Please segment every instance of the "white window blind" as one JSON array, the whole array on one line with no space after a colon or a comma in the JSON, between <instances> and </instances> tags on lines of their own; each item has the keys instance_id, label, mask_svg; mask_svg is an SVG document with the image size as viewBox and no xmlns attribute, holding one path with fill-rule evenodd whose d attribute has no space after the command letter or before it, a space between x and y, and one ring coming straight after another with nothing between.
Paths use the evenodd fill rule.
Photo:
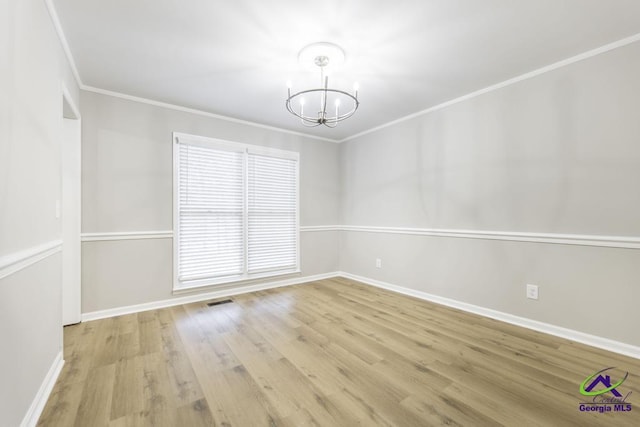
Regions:
<instances>
[{"instance_id":1,"label":"white window blind","mask_svg":"<svg viewBox=\"0 0 640 427\"><path fill-rule=\"evenodd\" d=\"M175 134L174 163L174 250L175 288L203 286L293 272L299 269L298 240L298 154L180 134Z\"/></svg>"},{"instance_id":2,"label":"white window blind","mask_svg":"<svg viewBox=\"0 0 640 427\"><path fill-rule=\"evenodd\" d=\"M297 233L297 161L293 159L272 157L249 152L248 185L248 273L264 272L276 269L290 269L295 268L297 261L296 243Z\"/></svg>"}]
</instances>

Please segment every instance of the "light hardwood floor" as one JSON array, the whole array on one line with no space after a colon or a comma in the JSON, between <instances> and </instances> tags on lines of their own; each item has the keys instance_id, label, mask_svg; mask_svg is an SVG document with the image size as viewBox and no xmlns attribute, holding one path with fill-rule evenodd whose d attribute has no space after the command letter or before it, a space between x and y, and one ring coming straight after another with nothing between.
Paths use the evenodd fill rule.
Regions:
<instances>
[{"instance_id":1,"label":"light hardwood floor","mask_svg":"<svg viewBox=\"0 0 640 427\"><path fill-rule=\"evenodd\" d=\"M84 323L64 329L66 364L40 419L40 426L300 426L309 425L332 426L422 426L435 425L492 426L567 425L640 426L640 361L343 279L338 278L233 297L234 303L209 307L203 302ZM578 402L586 399L579 394L580 383L589 375L608 366L630 372L628 378L619 388L636 407L625 413L579 413Z\"/></svg>"}]
</instances>

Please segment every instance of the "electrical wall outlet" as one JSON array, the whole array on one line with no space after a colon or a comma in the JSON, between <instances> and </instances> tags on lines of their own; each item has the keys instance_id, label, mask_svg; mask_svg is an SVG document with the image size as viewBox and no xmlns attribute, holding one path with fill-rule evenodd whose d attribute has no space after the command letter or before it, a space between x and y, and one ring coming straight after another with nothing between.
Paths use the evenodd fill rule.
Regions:
<instances>
[{"instance_id":1,"label":"electrical wall outlet","mask_svg":"<svg viewBox=\"0 0 640 427\"><path fill-rule=\"evenodd\" d=\"M537 285L530 284L526 284L526 295L528 299L538 300L538 293L539 289Z\"/></svg>"},{"instance_id":2,"label":"electrical wall outlet","mask_svg":"<svg viewBox=\"0 0 640 427\"><path fill-rule=\"evenodd\" d=\"M380 258L376 258L376 266L377 268L381 268L382 266L382 262Z\"/></svg>"}]
</instances>

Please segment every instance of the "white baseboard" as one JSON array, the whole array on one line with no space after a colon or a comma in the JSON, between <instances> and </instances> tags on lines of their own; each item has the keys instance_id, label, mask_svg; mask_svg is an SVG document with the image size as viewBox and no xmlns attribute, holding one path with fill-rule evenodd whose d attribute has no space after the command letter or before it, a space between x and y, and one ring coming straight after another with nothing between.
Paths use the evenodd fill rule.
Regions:
<instances>
[{"instance_id":1,"label":"white baseboard","mask_svg":"<svg viewBox=\"0 0 640 427\"><path fill-rule=\"evenodd\" d=\"M578 342L584 344L638 359L640 359L640 347L589 334L522 317L443 297L365 277L339 271L338 275L343 277L388 290L465 311L544 333Z\"/></svg>"},{"instance_id":2,"label":"white baseboard","mask_svg":"<svg viewBox=\"0 0 640 427\"><path fill-rule=\"evenodd\" d=\"M82 314L82 321L89 321L162 308L179 305L202 301L210 299L225 297L269 289L305 283L334 277L338 276L339 272L331 272L322 274L292 278L282 280L248 285L183 296L170 299L103 310L85 313Z\"/></svg>"},{"instance_id":3,"label":"white baseboard","mask_svg":"<svg viewBox=\"0 0 640 427\"><path fill-rule=\"evenodd\" d=\"M30 407L20 425L22 427L34 427L36 426L55 384L64 365L63 353L60 351L54 360L39 389Z\"/></svg>"},{"instance_id":4,"label":"white baseboard","mask_svg":"<svg viewBox=\"0 0 640 427\"><path fill-rule=\"evenodd\" d=\"M345 272L338 271L318 275L299 277L277 281L248 285L239 287L189 295L170 299L86 313L82 314L82 321L88 321L179 305L280 287L304 283L336 277L343 277L402 294L414 297L508 323L577 342L638 359L640 359L640 347L534 320L443 297L369 278Z\"/></svg>"}]
</instances>

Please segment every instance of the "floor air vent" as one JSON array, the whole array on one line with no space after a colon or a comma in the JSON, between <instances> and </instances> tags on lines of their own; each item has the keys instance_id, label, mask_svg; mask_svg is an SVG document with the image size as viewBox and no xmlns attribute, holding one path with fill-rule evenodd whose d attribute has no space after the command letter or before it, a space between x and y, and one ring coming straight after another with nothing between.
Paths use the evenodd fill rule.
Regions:
<instances>
[{"instance_id":1,"label":"floor air vent","mask_svg":"<svg viewBox=\"0 0 640 427\"><path fill-rule=\"evenodd\" d=\"M226 300L221 300L209 302L208 301L207 306L211 307L224 304L232 303L234 301L230 299L224 299Z\"/></svg>"}]
</instances>

